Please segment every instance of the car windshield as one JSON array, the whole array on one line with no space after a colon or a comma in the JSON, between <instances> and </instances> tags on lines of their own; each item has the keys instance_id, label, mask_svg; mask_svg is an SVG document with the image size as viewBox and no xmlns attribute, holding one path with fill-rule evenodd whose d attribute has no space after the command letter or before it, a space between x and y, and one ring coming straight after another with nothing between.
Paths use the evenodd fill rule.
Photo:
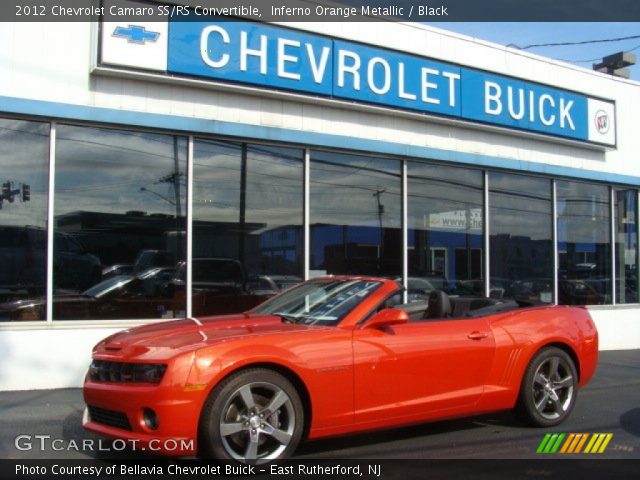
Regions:
<instances>
[{"instance_id":1,"label":"car windshield","mask_svg":"<svg viewBox=\"0 0 640 480\"><path fill-rule=\"evenodd\" d=\"M380 287L381 283L376 281L357 280L320 279L306 282L290 290L255 308L251 313L274 315L278 315L285 321L294 323L336 325L364 299Z\"/></svg>"}]
</instances>

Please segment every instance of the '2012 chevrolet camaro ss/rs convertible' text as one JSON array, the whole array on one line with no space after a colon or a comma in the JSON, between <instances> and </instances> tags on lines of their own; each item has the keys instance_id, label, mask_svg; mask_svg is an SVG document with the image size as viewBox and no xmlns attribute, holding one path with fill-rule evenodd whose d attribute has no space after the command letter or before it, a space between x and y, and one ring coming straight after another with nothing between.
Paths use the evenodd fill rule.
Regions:
<instances>
[{"instance_id":1,"label":"'2012 chevrolet camaro ss/rs convertible' text","mask_svg":"<svg viewBox=\"0 0 640 480\"><path fill-rule=\"evenodd\" d=\"M243 314L162 322L128 329L104 339L94 348L93 359L84 385L85 427L104 436L132 440L139 446L168 439L192 447L168 449L160 452L172 455L199 455L248 463L263 463L291 455L302 440L508 409L514 409L528 424L549 427L565 420L575 404L578 388L584 386L594 374L598 355L598 335L587 309L484 298L452 297L440 290L430 291L427 303L402 304L402 289L394 280L368 277L321 277L297 285Z\"/></svg>"}]
</instances>

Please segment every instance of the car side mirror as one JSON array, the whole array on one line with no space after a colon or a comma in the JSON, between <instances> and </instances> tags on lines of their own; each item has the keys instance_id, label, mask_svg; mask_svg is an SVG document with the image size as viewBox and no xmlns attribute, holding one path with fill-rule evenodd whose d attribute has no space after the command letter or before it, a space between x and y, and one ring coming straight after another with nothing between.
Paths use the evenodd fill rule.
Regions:
<instances>
[{"instance_id":1,"label":"car side mirror","mask_svg":"<svg viewBox=\"0 0 640 480\"><path fill-rule=\"evenodd\" d=\"M392 308L385 308L372 317L365 323L364 328L379 328L394 325L405 324L409 322L409 317L407 312L403 310Z\"/></svg>"}]
</instances>

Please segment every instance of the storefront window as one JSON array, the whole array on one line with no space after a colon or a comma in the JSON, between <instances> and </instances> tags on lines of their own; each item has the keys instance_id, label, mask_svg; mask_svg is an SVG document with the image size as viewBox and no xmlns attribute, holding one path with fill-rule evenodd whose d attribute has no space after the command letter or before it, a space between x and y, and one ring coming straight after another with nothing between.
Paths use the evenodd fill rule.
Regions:
<instances>
[{"instance_id":1,"label":"storefront window","mask_svg":"<svg viewBox=\"0 0 640 480\"><path fill-rule=\"evenodd\" d=\"M0 321L29 321L46 319L46 294L47 236L46 232L48 193L49 125L44 123L5 119L0 119L0 213Z\"/></svg>"},{"instance_id":2,"label":"storefront window","mask_svg":"<svg viewBox=\"0 0 640 480\"><path fill-rule=\"evenodd\" d=\"M609 188L605 186L578 182L561 181L557 183L558 243L558 303L572 305L611 304L611 249Z\"/></svg>"},{"instance_id":3,"label":"storefront window","mask_svg":"<svg viewBox=\"0 0 640 480\"><path fill-rule=\"evenodd\" d=\"M397 161L373 157L349 155L325 152L312 152L311 158L310 215L311 241L310 275L343 274L375 275L400 279L402 270L401 251L402 247L401 224L401 164Z\"/></svg>"},{"instance_id":4,"label":"storefront window","mask_svg":"<svg viewBox=\"0 0 640 480\"><path fill-rule=\"evenodd\" d=\"M409 300L426 299L431 289L440 289L453 294L476 296L484 296L483 252L483 173L478 170L427 164L416 162L408 162L408 220ZM492 287L492 295L498 295L496 288Z\"/></svg>"},{"instance_id":5,"label":"storefront window","mask_svg":"<svg viewBox=\"0 0 640 480\"><path fill-rule=\"evenodd\" d=\"M546 179L501 173L491 173L489 177L490 233L490 285L501 297L537 300L549 303L553 301L553 262L551 182Z\"/></svg>"},{"instance_id":6,"label":"storefront window","mask_svg":"<svg viewBox=\"0 0 640 480\"><path fill-rule=\"evenodd\" d=\"M637 285L638 279L638 257L637 242L638 234L637 223L638 207L637 203L638 190L616 190L614 198L615 202L616 262L616 303L635 303L639 302Z\"/></svg>"},{"instance_id":7,"label":"storefront window","mask_svg":"<svg viewBox=\"0 0 640 480\"><path fill-rule=\"evenodd\" d=\"M194 147L193 246L193 315L232 313L245 311L280 291L302 281L303 248L302 233L303 209L303 150L248 144L242 144L196 139Z\"/></svg>"},{"instance_id":8,"label":"storefront window","mask_svg":"<svg viewBox=\"0 0 640 480\"><path fill-rule=\"evenodd\" d=\"M185 316L185 286L177 274L186 254L185 214L187 138L139 132L59 125L57 129L56 150L53 320L174 318Z\"/></svg>"}]
</instances>

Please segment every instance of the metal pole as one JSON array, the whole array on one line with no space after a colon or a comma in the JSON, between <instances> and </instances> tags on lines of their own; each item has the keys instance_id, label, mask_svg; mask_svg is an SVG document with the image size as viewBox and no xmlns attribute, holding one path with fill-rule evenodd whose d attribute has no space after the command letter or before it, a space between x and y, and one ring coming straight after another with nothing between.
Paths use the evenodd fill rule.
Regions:
<instances>
[{"instance_id":1,"label":"metal pole","mask_svg":"<svg viewBox=\"0 0 640 480\"><path fill-rule=\"evenodd\" d=\"M483 225L484 235L483 239L484 249L484 253L483 257L484 263L484 291L485 297L490 297L490 256L489 252L490 248L490 232L489 225L490 221L489 214L490 214L489 207L489 173L485 169L484 174L484 206ZM470 222L471 218L468 218L468 222Z\"/></svg>"},{"instance_id":2,"label":"metal pole","mask_svg":"<svg viewBox=\"0 0 640 480\"><path fill-rule=\"evenodd\" d=\"M408 285L408 278L409 274L408 267L408 165L407 160L402 160L401 175L402 176L401 183L402 209L401 208L402 221L401 225L402 231L402 280L404 288L403 297L403 303L408 303L408 297L407 293Z\"/></svg>"},{"instance_id":3,"label":"metal pole","mask_svg":"<svg viewBox=\"0 0 640 480\"><path fill-rule=\"evenodd\" d=\"M310 261L311 252L310 249L310 149L304 149L303 168L303 278L305 281L309 279Z\"/></svg>"},{"instance_id":4,"label":"metal pole","mask_svg":"<svg viewBox=\"0 0 640 480\"><path fill-rule=\"evenodd\" d=\"M238 241L239 249L239 259L243 266L245 266L245 245L246 213L247 182L247 163L248 147L246 143L243 143L241 149L241 186L240 193L239 216L239 243Z\"/></svg>"},{"instance_id":5,"label":"metal pole","mask_svg":"<svg viewBox=\"0 0 640 480\"><path fill-rule=\"evenodd\" d=\"M551 180L552 194L552 255L553 259L552 264L553 274L552 272L553 292L553 303L557 305L559 303L558 292L559 281L558 276L558 233L557 229L558 225L557 198L557 188L556 179Z\"/></svg>"},{"instance_id":6,"label":"metal pole","mask_svg":"<svg viewBox=\"0 0 640 480\"><path fill-rule=\"evenodd\" d=\"M194 146L194 140L193 136L188 136L187 161L187 183L186 228L186 292L186 317L192 317L193 313L192 295L193 291L192 284L193 235L193 168Z\"/></svg>"},{"instance_id":7,"label":"metal pole","mask_svg":"<svg viewBox=\"0 0 640 480\"><path fill-rule=\"evenodd\" d=\"M176 213L176 221L178 221L181 216L181 204L180 187L179 152L178 137L174 135L173 139L174 147L174 168L173 179L175 199Z\"/></svg>"},{"instance_id":8,"label":"metal pole","mask_svg":"<svg viewBox=\"0 0 640 480\"><path fill-rule=\"evenodd\" d=\"M55 209L55 160L56 138L57 126L55 122L51 122L50 126L49 145L49 166L48 189L48 203L47 226L47 263L46 268L47 272L46 295L46 321L51 323L53 319L53 311L54 293L53 289L54 275L54 257L55 253L54 248Z\"/></svg>"},{"instance_id":9,"label":"metal pole","mask_svg":"<svg viewBox=\"0 0 640 480\"><path fill-rule=\"evenodd\" d=\"M611 276L612 280L611 285L611 291L610 291L612 303L614 306L617 302L616 287L616 275L617 271L616 264L616 241L617 239L615 211L615 191L613 187L609 187L610 207L610 231L611 253Z\"/></svg>"}]
</instances>

